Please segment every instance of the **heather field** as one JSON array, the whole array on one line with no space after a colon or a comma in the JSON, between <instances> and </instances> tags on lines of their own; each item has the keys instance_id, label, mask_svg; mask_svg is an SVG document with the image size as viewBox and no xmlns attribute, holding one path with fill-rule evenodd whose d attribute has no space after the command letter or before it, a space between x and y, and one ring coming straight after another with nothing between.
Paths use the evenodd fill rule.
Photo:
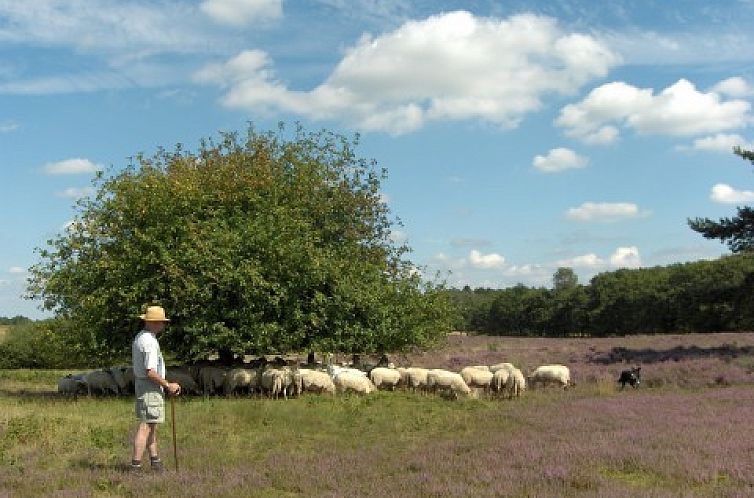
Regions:
<instances>
[{"instance_id":1,"label":"heather field","mask_svg":"<svg viewBox=\"0 0 754 498\"><path fill-rule=\"evenodd\" d=\"M754 333L591 339L532 339L452 336L442 349L395 358L398 363L450 368L509 360L527 369L543 363L569 364L579 385L572 390L545 389L531 390L518 400L451 400L402 392L383 392L367 397L306 396L291 400L202 398L182 399L176 405L180 471L134 476L124 472L133 425L131 400L113 398L66 400L52 393L59 371L0 371L0 496L329 496L376 496L686 497L754 497ZM641 363L644 383L640 389L617 390L615 380L620 369ZM161 436L163 458L173 467L168 423Z\"/></svg>"}]
</instances>

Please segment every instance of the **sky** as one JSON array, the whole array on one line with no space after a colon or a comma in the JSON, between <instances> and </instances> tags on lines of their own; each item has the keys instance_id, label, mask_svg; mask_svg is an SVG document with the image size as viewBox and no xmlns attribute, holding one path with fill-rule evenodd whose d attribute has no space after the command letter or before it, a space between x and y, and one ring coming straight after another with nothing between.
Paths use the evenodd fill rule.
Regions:
<instances>
[{"instance_id":1,"label":"sky","mask_svg":"<svg viewBox=\"0 0 754 498\"><path fill-rule=\"evenodd\" d=\"M721 242L707 240L687 226L688 217L726 218L754 199L754 168L731 152L734 146L754 147L754 0L628 0L456 1L416 0L0 0L0 316L50 317L36 302L23 298L29 267L39 262L39 252L73 220L76 200L91 194L95 171L117 172L132 156L179 144L196 151L201 140L224 131L244 131L250 121L259 130L275 129L279 121L361 137L357 153L389 171L382 185L383 198L397 221L392 238L411 247L410 259L428 280L439 278L454 287L550 286L557 267L571 267L582 284L601 272L718 258L729 251Z\"/></svg>"}]
</instances>

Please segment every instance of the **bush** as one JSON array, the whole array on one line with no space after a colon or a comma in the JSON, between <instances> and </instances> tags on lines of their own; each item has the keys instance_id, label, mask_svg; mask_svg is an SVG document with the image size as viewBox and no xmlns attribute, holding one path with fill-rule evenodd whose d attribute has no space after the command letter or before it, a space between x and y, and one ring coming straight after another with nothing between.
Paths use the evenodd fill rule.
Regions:
<instances>
[{"instance_id":1,"label":"bush","mask_svg":"<svg viewBox=\"0 0 754 498\"><path fill-rule=\"evenodd\" d=\"M52 319L36 322L27 322L12 326L6 335L4 342L0 344L0 368L6 369L17 368L68 368L77 367L87 364L88 355L86 349L72 340L71 336L65 332L70 328L64 320L58 319Z\"/></svg>"}]
</instances>

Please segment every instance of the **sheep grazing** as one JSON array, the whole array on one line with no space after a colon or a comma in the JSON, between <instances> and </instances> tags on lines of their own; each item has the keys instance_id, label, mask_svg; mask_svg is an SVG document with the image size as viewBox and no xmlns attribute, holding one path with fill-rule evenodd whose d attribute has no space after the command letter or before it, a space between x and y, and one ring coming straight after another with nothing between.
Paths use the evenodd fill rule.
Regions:
<instances>
[{"instance_id":1,"label":"sheep grazing","mask_svg":"<svg viewBox=\"0 0 754 498\"><path fill-rule=\"evenodd\" d=\"M289 394L301 393L302 378L300 374L296 373L288 367L282 368L269 368L263 371L260 380L260 387L267 392L274 398L278 398L281 393L286 400Z\"/></svg>"},{"instance_id":2,"label":"sheep grazing","mask_svg":"<svg viewBox=\"0 0 754 498\"><path fill-rule=\"evenodd\" d=\"M431 369L428 373L428 388L434 391L456 398L461 395L474 398L475 394L463 379L459 373L452 372L440 369Z\"/></svg>"},{"instance_id":3,"label":"sheep grazing","mask_svg":"<svg viewBox=\"0 0 754 498\"><path fill-rule=\"evenodd\" d=\"M239 368L234 368L227 373L224 384L224 393L228 396L233 395L240 391L250 394L254 393L255 389L259 387L260 378L258 373L255 369Z\"/></svg>"},{"instance_id":4,"label":"sheep grazing","mask_svg":"<svg viewBox=\"0 0 754 498\"><path fill-rule=\"evenodd\" d=\"M567 366L561 365L545 365L537 367L528 379L533 388L537 384L541 384L544 386L551 384L556 384L560 386L564 389L574 385L571 380L570 372Z\"/></svg>"},{"instance_id":5,"label":"sheep grazing","mask_svg":"<svg viewBox=\"0 0 754 498\"><path fill-rule=\"evenodd\" d=\"M114 366L104 370L109 372L112 376L116 384L118 385L119 391L122 394L129 392L128 385L126 380L124 376L125 369L129 367L123 366Z\"/></svg>"},{"instance_id":6,"label":"sheep grazing","mask_svg":"<svg viewBox=\"0 0 754 498\"><path fill-rule=\"evenodd\" d=\"M182 393L187 394L200 394L200 389L198 385L187 371L173 368L168 368L166 371L166 380L172 383L176 383L180 385Z\"/></svg>"},{"instance_id":7,"label":"sheep grazing","mask_svg":"<svg viewBox=\"0 0 754 498\"><path fill-rule=\"evenodd\" d=\"M621 384L621 389L625 388L625 385L628 384L634 388L638 388L641 382L640 375L641 367L635 367L628 370L622 371L619 378L617 382Z\"/></svg>"},{"instance_id":8,"label":"sheep grazing","mask_svg":"<svg viewBox=\"0 0 754 498\"><path fill-rule=\"evenodd\" d=\"M488 371L488 372L492 371L490 366L484 365L476 365L469 367L472 368L480 370Z\"/></svg>"},{"instance_id":9,"label":"sheep grazing","mask_svg":"<svg viewBox=\"0 0 754 498\"><path fill-rule=\"evenodd\" d=\"M465 367L459 373L468 387L482 388L489 391L494 374L488 370L482 370L475 367Z\"/></svg>"},{"instance_id":10,"label":"sheep grazing","mask_svg":"<svg viewBox=\"0 0 754 498\"><path fill-rule=\"evenodd\" d=\"M359 394L369 394L375 391L376 387L369 378L364 375L350 371L344 371L337 374L333 377L333 382L336 388L339 393L352 392Z\"/></svg>"},{"instance_id":11,"label":"sheep grazing","mask_svg":"<svg viewBox=\"0 0 754 498\"><path fill-rule=\"evenodd\" d=\"M87 373L84 379L87 387L87 391L90 396L93 394L101 394L105 395L111 393L115 395L119 395L119 388L113 377L109 371L99 370Z\"/></svg>"},{"instance_id":12,"label":"sheep grazing","mask_svg":"<svg viewBox=\"0 0 754 498\"><path fill-rule=\"evenodd\" d=\"M387 389L394 390L396 386L400 383L401 377L400 372L394 369L383 367L375 367L369 372L369 377L377 389Z\"/></svg>"},{"instance_id":13,"label":"sheep grazing","mask_svg":"<svg viewBox=\"0 0 754 498\"><path fill-rule=\"evenodd\" d=\"M489 369L493 373L499 370L503 369L507 370L511 373L515 368L515 367L512 363L502 362L504 363L500 363L490 366Z\"/></svg>"},{"instance_id":14,"label":"sheep grazing","mask_svg":"<svg viewBox=\"0 0 754 498\"><path fill-rule=\"evenodd\" d=\"M526 388L526 381L522 372L517 368L513 368L515 369L511 372L505 385L506 392L510 398L514 397L520 397L523 392Z\"/></svg>"},{"instance_id":15,"label":"sheep grazing","mask_svg":"<svg viewBox=\"0 0 754 498\"><path fill-rule=\"evenodd\" d=\"M301 376L302 391L307 392L335 394L335 385L331 377L325 372L309 369L299 369L297 373Z\"/></svg>"},{"instance_id":16,"label":"sheep grazing","mask_svg":"<svg viewBox=\"0 0 754 498\"><path fill-rule=\"evenodd\" d=\"M223 389L225 383L225 379L227 375L227 371L223 368L208 366L199 368L199 384L205 396L214 394L218 391Z\"/></svg>"},{"instance_id":17,"label":"sheep grazing","mask_svg":"<svg viewBox=\"0 0 754 498\"><path fill-rule=\"evenodd\" d=\"M422 390L426 390L428 386L428 377L429 369L418 367L411 367L406 369L405 370L405 385L414 391L418 389Z\"/></svg>"},{"instance_id":18,"label":"sheep grazing","mask_svg":"<svg viewBox=\"0 0 754 498\"><path fill-rule=\"evenodd\" d=\"M74 376L69 374L65 377L60 378L58 381L58 393L62 395L71 396L75 397L79 394L87 392L86 382L81 378L74 378Z\"/></svg>"},{"instance_id":19,"label":"sheep grazing","mask_svg":"<svg viewBox=\"0 0 754 498\"><path fill-rule=\"evenodd\" d=\"M505 368L497 369L492 375L493 375L491 382L491 389L498 394L502 393L505 389L509 381L511 374L509 370Z\"/></svg>"}]
</instances>

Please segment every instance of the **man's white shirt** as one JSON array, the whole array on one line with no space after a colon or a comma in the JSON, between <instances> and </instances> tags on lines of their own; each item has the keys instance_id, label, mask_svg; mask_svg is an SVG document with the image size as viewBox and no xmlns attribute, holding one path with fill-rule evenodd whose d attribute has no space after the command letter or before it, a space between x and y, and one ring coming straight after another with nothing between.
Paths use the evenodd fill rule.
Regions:
<instances>
[{"instance_id":1,"label":"man's white shirt","mask_svg":"<svg viewBox=\"0 0 754 498\"><path fill-rule=\"evenodd\" d=\"M164 360L161 353L159 344L154 334L146 330L142 330L135 338L132 347L132 362L134 370L134 374L136 378L147 379L147 370L152 369L156 371L163 379L166 375Z\"/></svg>"}]
</instances>

